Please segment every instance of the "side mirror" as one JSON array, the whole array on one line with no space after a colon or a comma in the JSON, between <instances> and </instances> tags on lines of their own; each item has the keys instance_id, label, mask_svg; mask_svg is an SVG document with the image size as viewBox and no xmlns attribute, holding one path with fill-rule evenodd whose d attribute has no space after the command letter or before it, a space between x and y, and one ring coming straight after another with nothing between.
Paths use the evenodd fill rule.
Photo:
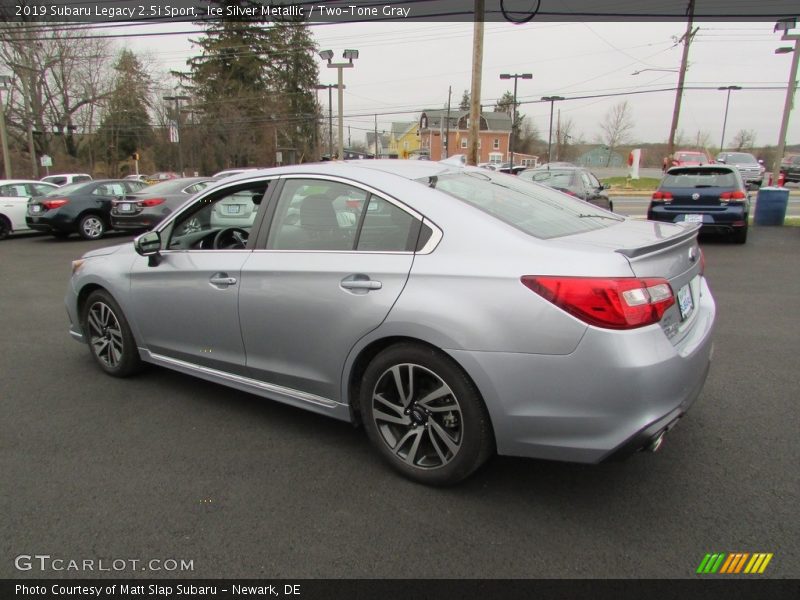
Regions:
<instances>
[{"instance_id":1,"label":"side mirror","mask_svg":"<svg viewBox=\"0 0 800 600\"><path fill-rule=\"evenodd\" d=\"M725 164L725 159L719 158L717 158L716 161L718 163Z\"/></svg>"},{"instance_id":2,"label":"side mirror","mask_svg":"<svg viewBox=\"0 0 800 600\"><path fill-rule=\"evenodd\" d=\"M135 251L140 255L149 257L149 266L157 266L160 261L161 238L159 232L155 231L148 231L135 238L133 243Z\"/></svg>"}]
</instances>

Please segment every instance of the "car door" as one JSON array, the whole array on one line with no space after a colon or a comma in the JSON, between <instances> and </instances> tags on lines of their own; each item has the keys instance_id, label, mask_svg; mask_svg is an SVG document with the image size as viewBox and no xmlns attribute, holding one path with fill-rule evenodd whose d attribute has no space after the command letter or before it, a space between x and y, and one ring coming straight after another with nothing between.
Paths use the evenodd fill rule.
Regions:
<instances>
[{"instance_id":1,"label":"car door","mask_svg":"<svg viewBox=\"0 0 800 600\"><path fill-rule=\"evenodd\" d=\"M10 184L0 185L0 214L9 220L12 231L24 230L28 229L25 220L28 200L32 194L27 184L23 183L8 183Z\"/></svg>"},{"instance_id":2,"label":"car door","mask_svg":"<svg viewBox=\"0 0 800 600\"><path fill-rule=\"evenodd\" d=\"M240 375L245 374L245 355L240 328L238 307L242 268L251 253L248 244L249 233L254 230L268 183L263 181L232 186L200 197L159 230L162 240L162 248L158 261L137 256L130 271L131 305L128 310L132 313L144 345L155 355ZM249 224L241 223L234 228L212 225L211 215L217 204L242 193L246 188L252 198L258 197Z\"/></svg>"},{"instance_id":3,"label":"car door","mask_svg":"<svg viewBox=\"0 0 800 600\"><path fill-rule=\"evenodd\" d=\"M413 253L422 225L418 215L370 189L330 178L286 177L274 204L269 234L261 249L256 249L243 267L239 303L243 338L247 354L247 366L252 377L279 387L284 393L308 401L308 394L338 402L340 380L346 357L357 341L383 321L405 285L413 262Z\"/></svg>"}]
</instances>

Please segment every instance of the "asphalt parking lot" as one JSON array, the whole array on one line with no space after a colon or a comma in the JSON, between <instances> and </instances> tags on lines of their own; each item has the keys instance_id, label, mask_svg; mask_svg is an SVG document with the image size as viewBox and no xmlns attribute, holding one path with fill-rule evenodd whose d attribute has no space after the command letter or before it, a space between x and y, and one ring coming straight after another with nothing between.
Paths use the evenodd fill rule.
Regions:
<instances>
[{"instance_id":1,"label":"asphalt parking lot","mask_svg":"<svg viewBox=\"0 0 800 600\"><path fill-rule=\"evenodd\" d=\"M120 572L118 576L262 577L493 578L517 577L690 578L707 552L774 552L774 557L763 577L800 578L798 365L800 305L800 228L753 228L746 246L732 245L712 239L703 242L707 273L719 313L713 368L701 397L658 454L639 454L624 462L591 466L497 457L464 484L451 489L431 489L403 480L383 465L362 432L344 424L155 367L134 379L120 380L102 375L84 347L69 339L63 301L71 260L91 248L131 239L122 235L91 243L78 240L57 241L45 236L20 236L0 243L0 350L2 414L0 421L0 577L92 577L103 573L18 571L13 562L18 555L46 554L68 560L98 559L193 560L192 572Z\"/></svg>"}]
</instances>

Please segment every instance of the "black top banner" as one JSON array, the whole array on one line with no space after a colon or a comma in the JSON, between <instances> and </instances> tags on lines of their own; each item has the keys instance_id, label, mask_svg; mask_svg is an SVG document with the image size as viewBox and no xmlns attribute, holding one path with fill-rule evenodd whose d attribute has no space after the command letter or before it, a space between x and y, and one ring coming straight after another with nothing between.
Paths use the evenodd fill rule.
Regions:
<instances>
[{"instance_id":1,"label":"black top banner","mask_svg":"<svg viewBox=\"0 0 800 600\"><path fill-rule=\"evenodd\" d=\"M269 22L292 21L342 23L365 22L473 22L481 11L478 5L483 4L483 21L522 23L538 21L685 21L691 12L695 21L773 21L796 18L800 12L797 0L493 0L411 0L392 2L337 0L320 0L315 2L275 0L110 0L0 0L2 20L12 22L51 22L94 23L151 21L155 23L220 20Z\"/></svg>"}]
</instances>

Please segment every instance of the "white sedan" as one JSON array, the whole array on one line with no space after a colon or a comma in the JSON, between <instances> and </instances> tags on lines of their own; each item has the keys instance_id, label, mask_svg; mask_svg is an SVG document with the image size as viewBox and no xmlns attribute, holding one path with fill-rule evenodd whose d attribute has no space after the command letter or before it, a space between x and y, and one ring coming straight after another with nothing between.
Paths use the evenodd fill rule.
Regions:
<instances>
[{"instance_id":1,"label":"white sedan","mask_svg":"<svg viewBox=\"0 0 800 600\"><path fill-rule=\"evenodd\" d=\"M43 195L58 187L53 184L31 180L0 180L0 240L4 239L14 232L29 230L25 220L28 201L31 197Z\"/></svg>"}]
</instances>

